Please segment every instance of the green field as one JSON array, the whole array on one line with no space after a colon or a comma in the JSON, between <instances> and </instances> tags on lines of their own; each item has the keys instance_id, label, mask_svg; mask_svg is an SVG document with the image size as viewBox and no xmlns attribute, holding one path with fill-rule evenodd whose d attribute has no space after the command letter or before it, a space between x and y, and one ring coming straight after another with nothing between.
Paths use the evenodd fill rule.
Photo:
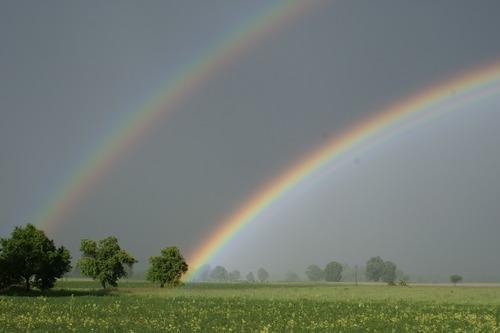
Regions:
<instances>
[{"instance_id":1,"label":"green field","mask_svg":"<svg viewBox=\"0 0 500 333\"><path fill-rule=\"evenodd\" d=\"M242 284L189 284L174 290L157 288L146 282L133 282L121 281L119 289L103 292L95 282L82 280L58 281L56 288L47 295L11 291L0 296L0 332L213 332L445 332L500 332L500 287L490 286L410 286L406 287L378 285L320 284L296 283Z\"/></svg>"}]
</instances>

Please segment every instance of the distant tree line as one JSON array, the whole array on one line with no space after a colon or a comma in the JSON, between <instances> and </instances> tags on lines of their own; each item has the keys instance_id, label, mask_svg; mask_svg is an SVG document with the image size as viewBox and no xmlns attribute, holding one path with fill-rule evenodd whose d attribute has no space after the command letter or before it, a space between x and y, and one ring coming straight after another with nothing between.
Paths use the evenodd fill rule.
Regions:
<instances>
[{"instance_id":1,"label":"distant tree line","mask_svg":"<svg viewBox=\"0 0 500 333\"><path fill-rule=\"evenodd\" d=\"M391 284L395 284L397 278L400 277L402 282L407 279L392 261L384 261L378 256L371 258L368 260L364 269L364 273L366 280L375 282L382 281ZM335 261L327 263L323 269L317 265L313 264L307 267L305 273L308 280L313 281L318 281L337 282L342 281L344 269L349 267L343 265ZM354 271L350 268L350 274L356 282L358 278L358 269L356 265Z\"/></svg>"},{"instance_id":2,"label":"distant tree line","mask_svg":"<svg viewBox=\"0 0 500 333\"><path fill-rule=\"evenodd\" d=\"M328 282L337 282L341 281L342 277L343 265L335 261L332 261L327 264L323 270L318 266L314 264L307 267L305 274L310 281L320 281L324 280Z\"/></svg>"},{"instance_id":3,"label":"distant tree line","mask_svg":"<svg viewBox=\"0 0 500 333\"><path fill-rule=\"evenodd\" d=\"M256 273L256 278L253 272L248 272L244 279L242 274L237 270L228 271L225 267L220 265L216 266L212 269L210 265L203 265L199 270L196 278L195 279L196 281L217 282L254 282L258 281L261 282L265 282L269 280L270 274L263 268L259 268Z\"/></svg>"},{"instance_id":4,"label":"distant tree line","mask_svg":"<svg viewBox=\"0 0 500 333\"><path fill-rule=\"evenodd\" d=\"M22 286L29 291L33 286L43 291L52 288L56 281L72 269L70 252L63 246L56 247L53 241L48 238L43 231L39 230L30 223L23 227L15 227L9 238L0 238L0 290L14 286ZM82 275L90 277L100 283L103 289L109 286L116 287L118 280L131 274L133 265L138 262L134 257L121 248L116 237L111 236L98 241L83 239L80 245L81 257L76 263L76 268ZM177 247L173 246L161 249L160 254L149 258L149 268L145 275L146 279L162 287L166 286L173 287L179 284L183 275L188 271L188 265ZM208 264L198 270L196 281L233 282L267 282L271 276L266 269L260 268L255 272L248 272L244 277L239 270L228 270L223 266L217 266L212 269ZM368 259L364 268L366 280L376 282L380 281L393 285L400 279L399 284L406 285L407 279L392 261L384 261L379 255ZM309 281L318 281L337 282L342 281L343 273L347 270L357 283L358 277L358 268L353 269L336 261L331 261L322 268L314 264L307 266L305 274ZM294 282L301 280L294 271L288 271L285 277L285 281ZM450 276L450 281L455 285L463 280L462 276L455 274Z\"/></svg>"},{"instance_id":5,"label":"distant tree line","mask_svg":"<svg viewBox=\"0 0 500 333\"><path fill-rule=\"evenodd\" d=\"M30 223L23 227L15 227L9 238L0 238L0 290L14 286L23 285L28 292L33 286L43 291L52 288L56 280L71 270L71 257L69 252L64 246L56 247L53 241L48 238L43 231L39 230ZM81 241L80 248L82 256L77 262L77 267L82 274L92 278L100 283L103 288L110 286L116 287L119 279L128 275L137 260L121 248L116 237L111 236L98 241L85 239ZM161 287L178 285L183 274L187 272L188 266L177 247L167 247L162 249L159 256L154 256L149 259L150 266L146 274L148 280L159 283Z\"/></svg>"}]
</instances>

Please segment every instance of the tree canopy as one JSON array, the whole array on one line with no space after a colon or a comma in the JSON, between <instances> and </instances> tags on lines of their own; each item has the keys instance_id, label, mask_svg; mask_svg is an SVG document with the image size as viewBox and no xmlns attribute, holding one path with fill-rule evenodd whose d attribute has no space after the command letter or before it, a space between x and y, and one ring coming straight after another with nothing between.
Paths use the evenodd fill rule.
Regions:
<instances>
[{"instance_id":1,"label":"tree canopy","mask_svg":"<svg viewBox=\"0 0 500 333\"><path fill-rule=\"evenodd\" d=\"M322 269L318 266L313 264L313 265L308 266L308 267L306 271L306 275L310 281L319 281L323 279L324 275L324 273Z\"/></svg>"},{"instance_id":2,"label":"tree canopy","mask_svg":"<svg viewBox=\"0 0 500 333\"><path fill-rule=\"evenodd\" d=\"M342 275L343 267L340 263L334 261L327 264L324 270L324 276L326 281L331 282L338 282L342 279Z\"/></svg>"},{"instance_id":3,"label":"tree canopy","mask_svg":"<svg viewBox=\"0 0 500 333\"><path fill-rule=\"evenodd\" d=\"M459 275L455 274L454 274L450 276L450 280L455 286L459 281L460 283L463 279L463 277Z\"/></svg>"},{"instance_id":4,"label":"tree canopy","mask_svg":"<svg viewBox=\"0 0 500 333\"><path fill-rule=\"evenodd\" d=\"M391 284L395 283L396 277L396 271L397 267L396 266L393 262L389 261L385 261L384 264L384 269L383 273L381 277L381 280L387 283Z\"/></svg>"},{"instance_id":5,"label":"tree canopy","mask_svg":"<svg viewBox=\"0 0 500 333\"><path fill-rule=\"evenodd\" d=\"M398 273L397 266L393 262L389 261L384 261L381 257L377 256L378 257L373 257L368 260L366 266L366 276L369 281L373 281L378 282L380 280L389 284L394 284Z\"/></svg>"},{"instance_id":6,"label":"tree canopy","mask_svg":"<svg viewBox=\"0 0 500 333\"><path fill-rule=\"evenodd\" d=\"M295 282L300 281L298 274L293 271L288 271L285 276L285 281L291 282Z\"/></svg>"},{"instance_id":7,"label":"tree canopy","mask_svg":"<svg viewBox=\"0 0 500 333\"><path fill-rule=\"evenodd\" d=\"M77 264L82 274L91 277L100 282L104 289L108 284L116 288L118 279L128 276L123 265L131 266L138 261L129 254L120 248L117 237L111 236L101 240L97 243L96 241L85 239L81 241L80 251L82 252L82 257Z\"/></svg>"},{"instance_id":8,"label":"tree canopy","mask_svg":"<svg viewBox=\"0 0 500 333\"><path fill-rule=\"evenodd\" d=\"M178 285L183 274L187 273L188 266L180 252L180 250L176 247L167 247L163 249L162 248L160 256L149 257L150 267L146 274L146 278L150 281L155 282L159 282L162 289L166 284L170 286L176 286Z\"/></svg>"},{"instance_id":9,"label":"tree canopy","mask_svg":"<svg viewBox=\"0 0 500 333\"><path fill-rule=\"evenodd\" d=\"M380 258L382 257L376 256L378 257L373 257L368 260L366 264L366 276L369 281L373 281L378 282L381 278L384 273L385 268L384 261Z\"/></svg>"},{"instance_id":10,"label":"tree canopy","mask_svg":"<svg viewBox=\"0 0 500 333\"><path fill-rule=\"evenodd\" d=\"M39 230L31 224L28 224L24 227L16 227L9 238L0 239L0 288L4 288L16 283L23 282L29 291L32 285L43 290L49 289L53 287L57 278L59 278L71 270L70 262L71 258L68 250L62 246L56 249L54 242L47 237L43 231Z\"/></svg>"},{"instance_id":11,"label":"tree canopy","mask_svg":"<svg viewBox=\"0 0 500 333\"><path fill-rule=\"evenodd\" d=\"M210 278L215 281L227 281L228 279L228 273L225 267L221 266L217 266L211 271L210 276Z\"/></svg>"},{"instance_id":12,"label":"tree canopy","mask_svg":"<svg viewBox=\"0 0 500 333\"><path fill-rule=\"evenodd\" d=\"M264 282L268 280L269 278L269 273L263 268L259 268L258 272L257 270L257 275L258 279L260 282Z\"/></svg>"},{"instance_id":13,"label":"tree canopy","mask_svg":"<svg viewBox=\"0 0 500 333\"><path fill-rule=\"evenodd\" d=\"M228 275L229 280L232 281L237 281L241 279L241 275L240 271L236 270L232 270Z\"/></svg>"}]
</instances>

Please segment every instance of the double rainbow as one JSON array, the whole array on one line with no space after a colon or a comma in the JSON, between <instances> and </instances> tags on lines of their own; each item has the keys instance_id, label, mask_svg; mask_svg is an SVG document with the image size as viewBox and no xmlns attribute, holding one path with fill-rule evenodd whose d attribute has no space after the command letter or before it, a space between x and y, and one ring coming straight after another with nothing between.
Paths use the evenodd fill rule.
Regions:
<instances>
[{"instance_id":1,"label":"double rainbow","mask_svg":"<svg viewBox=\"0 0 500 333\"><path fill-rule=\"evenodd\" d=\"M282 0L271 4L204 52L197 56L194 61L180 71L177 76L167 82L145 106L134 112L130 112L90 154L80 163L80 167L67 178L51 197L47 204L36 214L34 221L36 225L49 231L62 223L69 212L82 198L111 168L114 162L138 140L151 130L155 123L161 118L172 112L204 82L214 73L227 66L259 41L275 30L289 22L307 9L316 5L317 0ZM318 169L347 152L369 143L378 135L395 126L409 126L404 120L411 120L413 115L431 115L452 110L469 100L492 94L500 95L500 63L494 63L451 78L404 99L399 100L370 117L359 122L325 144L299 159L295 164L267 183L224 220L220 224L220 228L215 232L193 253L188 258L189 265L195 269L189 271L188 279L194 277L198 269L217 255L234 236L274 202ZM410 125L418 122L418 116L416 121L410 121Z\"/></svg>"}]
</instances>

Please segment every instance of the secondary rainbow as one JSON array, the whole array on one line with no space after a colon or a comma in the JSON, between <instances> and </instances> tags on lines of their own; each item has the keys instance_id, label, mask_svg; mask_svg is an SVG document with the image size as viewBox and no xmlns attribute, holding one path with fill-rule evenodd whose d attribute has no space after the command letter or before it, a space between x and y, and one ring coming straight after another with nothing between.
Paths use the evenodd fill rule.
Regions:
<instances>
[{"instance_id":1,"label":"secondary rainbow","mask_svg":"<svg viewBox=\"0 0 500 333\"><path fill-rule=\"evenodd\" d=\"M188 257L190 265L193 269L188 272L187 279L195 277L198 269L218 254L231 239L248 224L277 200L299 184L303 180L326 164L348 152L368 143L374 138L391 127L411 126L420 122L422 118L411 119L410 124L400 125L413 116L421 114L434 115L456 109L459 105L469 100L475 99L494 94L500 96L500 61L463 74L455 76L404 99L399 100L370 117L359 122L339 135L334 137L326 143L300 159L260 189L245 202L235 211L220 223L220 227L192 254Z\"/></svg>"},{"instance_id":2,"label":"secondary rainbow","mask_svg":"<svg viewBox=\"0 0 500 333\"><path fill-rule=\"evenodd\" d=\"M159 119L172 112L204 82L208 80L212 74L223 68L227 67L248 49L267 36L295 18L318 2L315 0L284 0L273 2L216 43L199 55L189 64L180 70L176 76L168 81L149 102L137 110L128 113L122 120L98 146L81 162L79 167L64 180L45 205L35 214L34 223L49 232L62 222L69 212L98 181L102 176L108 172L115 161L137 141L140 137L144 136Z\"/></svg>"}]
</instances>

